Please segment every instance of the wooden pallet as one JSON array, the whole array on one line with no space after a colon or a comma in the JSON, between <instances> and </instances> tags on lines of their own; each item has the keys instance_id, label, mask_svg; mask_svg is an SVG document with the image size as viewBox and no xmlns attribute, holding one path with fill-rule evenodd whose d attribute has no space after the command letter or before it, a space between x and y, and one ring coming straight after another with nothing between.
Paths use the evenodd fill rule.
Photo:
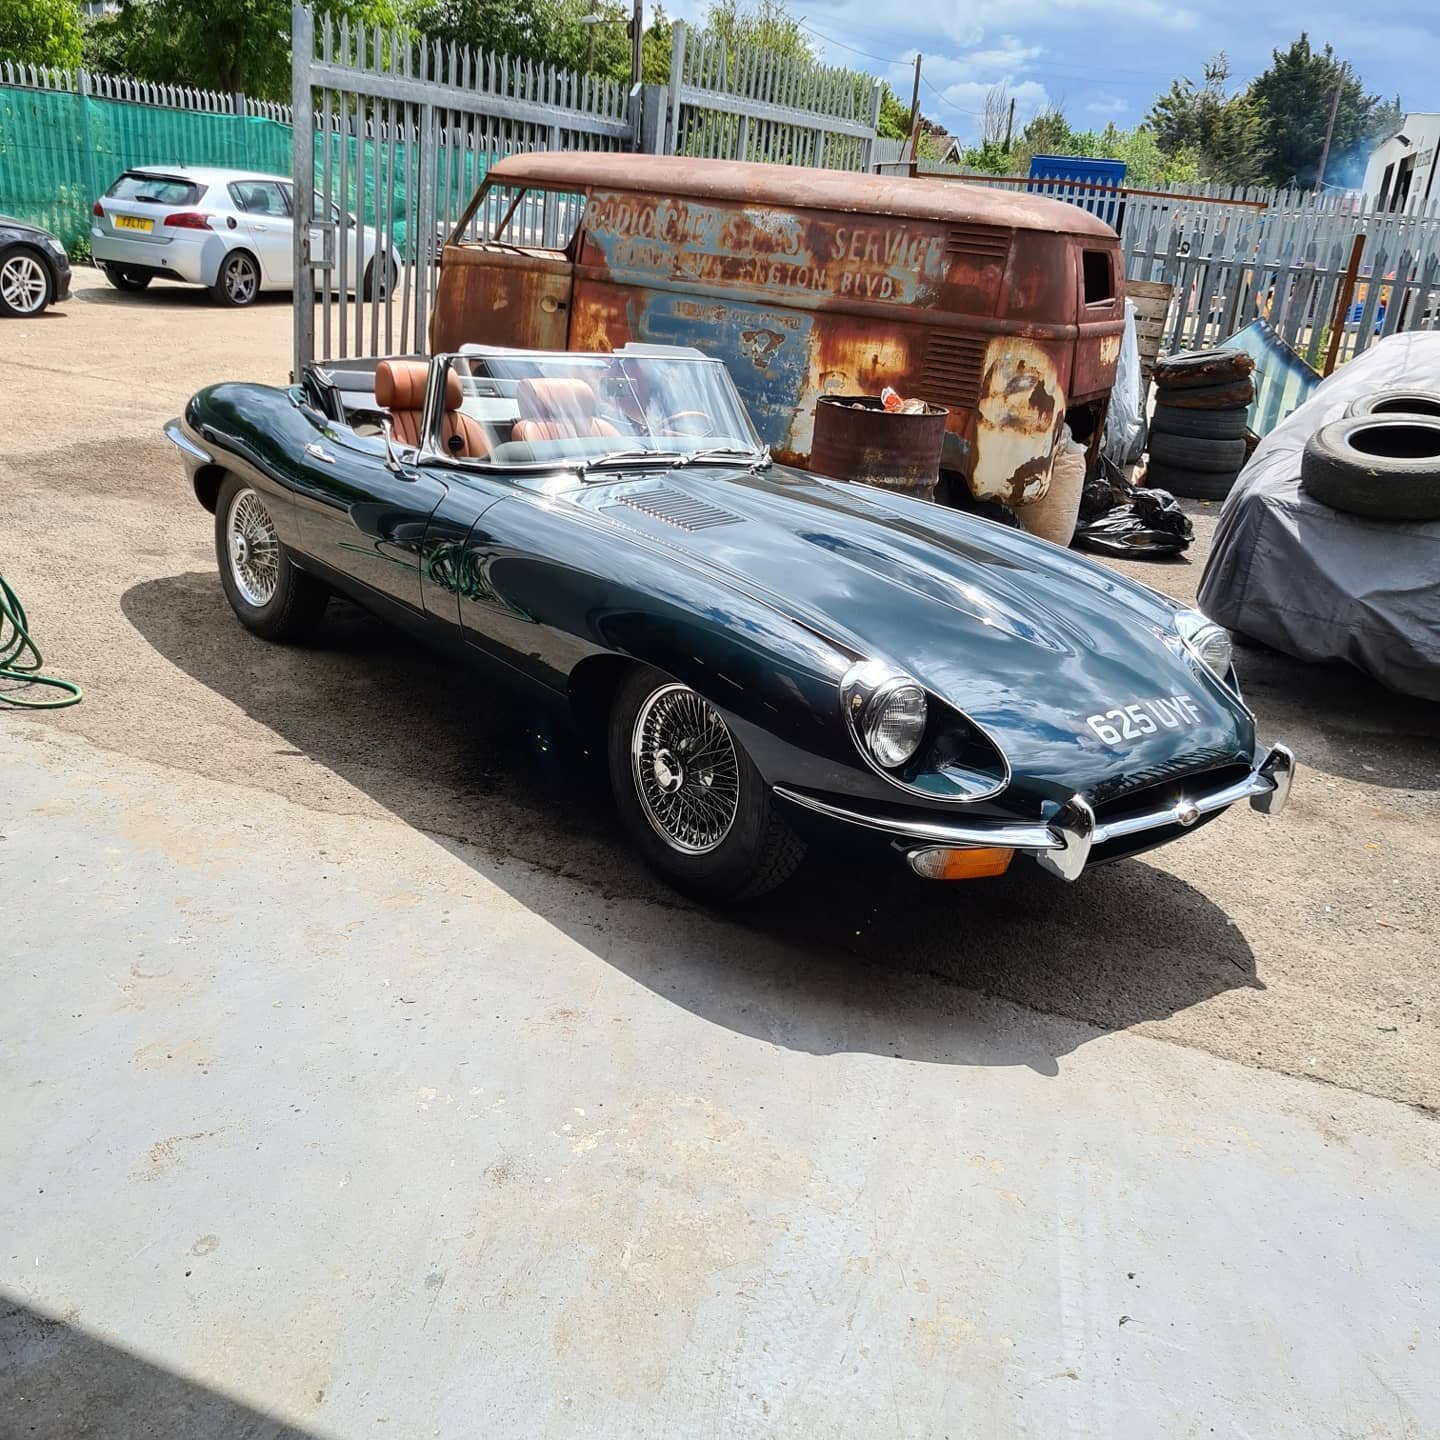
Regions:
<instances>
[{"instance_id":1,"label":"wooden pallet","mask_svg":"<svg viewBox=\"0 0 1440 1440\"><path fill-rule=\"evenodd\" d=\"M1168 282L1126 281L1125 294L1135 303L1137 337L1142 366L1142 376L1147 388L1158 356L1173 293L1173 286Z\"/></svg>"}]
</instances>

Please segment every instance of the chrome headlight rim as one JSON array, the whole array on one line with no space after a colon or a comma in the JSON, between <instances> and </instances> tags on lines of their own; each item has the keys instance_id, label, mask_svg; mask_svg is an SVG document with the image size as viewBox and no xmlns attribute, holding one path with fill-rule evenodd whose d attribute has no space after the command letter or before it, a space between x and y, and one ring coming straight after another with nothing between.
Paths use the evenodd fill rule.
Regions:
<instances>
[{"instance_id":1,"label":"chrome headlight rim","mask_svg":"<svg viewBox=\"0 0 1440 1440\"><path fill-rule=\"evenodd\" d=\"M871 695L865 705L859 721L860 733L872 757L887 771L898 771L916 756L924 739L929 716L928 700L923 686L907 676L896 675L883 682ZM904 698L918 699L918 725L914 728L912 741L903 753L892 752L887 755L882 748L884 744L880 733L889 708Z\"/></svg>"},{"instance_id":2,"label":"chrome headlight rim","mask_svg":"<svg viewBox=\"0 0 1440 1440\"><path fill-rule=\"evenodd\" d=\"M1228 688L1233 688L1232 678L1234 671L1233 641L1229 631L1198 610L1184 609L1175 614L1175 627L1188 654L1220 683ZM1217 640L1223 645L1223 668L1217 668L1207 652L1207 647Z\"/></svg>"},{"instance_id":3,"label":"chrome headlight rim","mask_svg":"<svg viewBox=\"0 0 1440 1440\"><path fill-rule=\"evenodd\" d=\"M865 660L852 664L841 680L841 706L851 739L867 767L897 789L934 803L963 805L989 799L1005 790L1013 777L1009 760L996 739L961 710L934 696L912 675L887 661ZM935 743L934 731L937 722L944 731L947 715L964 724L992 751L997 766L992 783L979 784L962 794L946 794L906 779L902 773L906 765ZM888 769L872 752L867 742L864 721L878 695L882 702L905 686L913 686L925 700L925 720L920 742L909 758ZM975 778L990 781L990 774L976 770Z\"/></svg>"},{"instance_id":4,"label":"chrome headlight rim","mask_svg":"<svg viewBox=\"0 0 1440 1440\"><path fill-rule=\"evenodd\" d=\"M855 744L870 766L898 784L904 783L895 772L916 756L923 738L923 724L914 746L905 756L888 764L881 760L870 742L872 729L883 715L884 707L904 690L912 688L924 699L922 715L928 721L928 699L924 687L908 673L883 661L860 661L850 667L841 681L841 699L847 727Z\"/></svg>"}]
</instances>

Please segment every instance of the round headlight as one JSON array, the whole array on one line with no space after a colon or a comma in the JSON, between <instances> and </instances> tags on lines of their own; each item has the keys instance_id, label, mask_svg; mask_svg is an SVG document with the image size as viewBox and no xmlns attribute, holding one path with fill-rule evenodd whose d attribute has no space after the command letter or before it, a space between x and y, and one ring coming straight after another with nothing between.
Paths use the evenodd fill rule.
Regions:
<instances>
[{"instance_id":1,"label":"round headlight","mask_svg":"<svg viewBox=\"0 0 1440 1440\"><path fill-rule=\"evenodd\" d=\"M1186 611L1177 616L1177 626L1187 646L1198 659L1220 679L1226 679L1232 666L1233 648L1230 633L1197 611Z\"/></svg>"},{"instance_id":2,"label":"round headlight","mask_svg":"<svg viewBox=\"0 0 1440 1440\"><path fill-rule=\"evenodd\" d=\"M867 709L864 722L864 736L871 753L879 764L890 770L902 765L914 755L922 739L926 723L927 705L924 690L912 683L903 683L882 691L874 697Z\"/></svg>"}]
</instances>

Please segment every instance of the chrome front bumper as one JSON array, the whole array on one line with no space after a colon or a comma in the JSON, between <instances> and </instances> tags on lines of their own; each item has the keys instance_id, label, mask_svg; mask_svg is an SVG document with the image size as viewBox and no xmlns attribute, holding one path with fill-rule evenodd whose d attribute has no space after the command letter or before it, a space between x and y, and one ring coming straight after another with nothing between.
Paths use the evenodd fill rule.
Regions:
<instances>
[{"instance_id":1,"label":"chrome front bumper","mask_svg":"<svg viewBox=\"0 0 1440 1440\"><path fill-rule=\"evenodd\" d=\"M1099 824L1089 803L1077 793L1046 823L1020 824L974 820L962 823L941 818L903 819L868 815L777 785L776 795L818 814L885 833L909 849L994 847L1012 849L1033 855L1042 868L1070 882L1082 874L1094 846L1147 831L1174 826L1191 827L1202 815L1220 810L1247 798L1253 808L1269 815L1281 812L1288 798L1296 762L1290 749L1276 744L1246 779L1222 788L1189 797L1168 808Z\"/></svg>"}]
</instances>

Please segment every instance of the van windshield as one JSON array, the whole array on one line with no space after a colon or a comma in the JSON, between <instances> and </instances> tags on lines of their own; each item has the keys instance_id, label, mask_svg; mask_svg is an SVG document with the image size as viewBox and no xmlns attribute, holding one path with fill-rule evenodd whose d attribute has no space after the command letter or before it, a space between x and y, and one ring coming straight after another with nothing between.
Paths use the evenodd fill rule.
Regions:
<instances>
[{"instance_id":1,"label":"van windshield","mask_svg":"<svg viewBox=\"0 0 1440 1440\"><path fill-rule=\"evenodd\" d=\"M697 356L476 351L449 358L439 448L457 458L505 468L557 462L585 470L618 464L760 461L769 458L722 363Z\"/></svg>"}]
</instances>

